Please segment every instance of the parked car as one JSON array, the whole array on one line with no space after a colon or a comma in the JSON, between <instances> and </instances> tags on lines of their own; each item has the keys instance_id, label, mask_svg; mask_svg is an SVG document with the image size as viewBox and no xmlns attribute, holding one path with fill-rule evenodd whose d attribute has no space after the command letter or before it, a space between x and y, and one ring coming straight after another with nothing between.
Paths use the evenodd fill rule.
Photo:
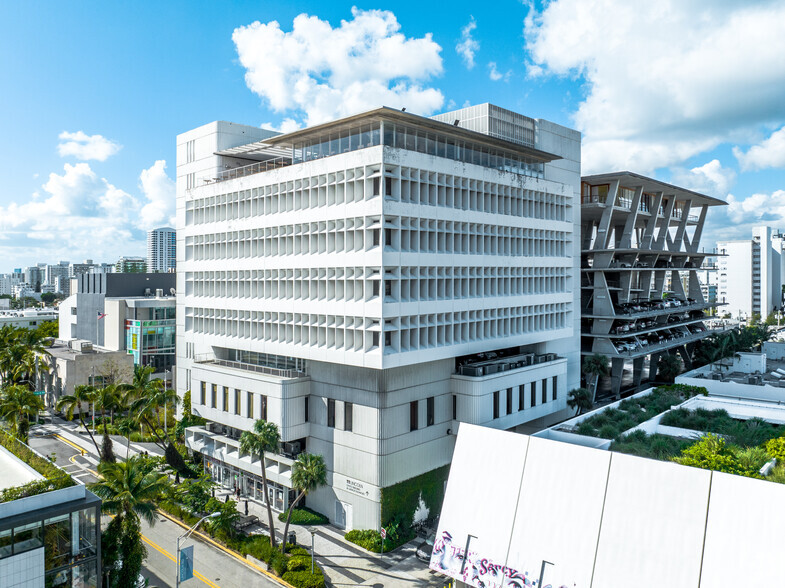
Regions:
<instances>
[{"instance_id":1,"label":"parked car","mask_svg":"<svg viewBox=\"0 0 785 588\"><path fill-rule=\"evenodd\" d=\"M416 553L417 558L422 561L427 563L430 562L431 556L433 549L435 541L435 533L430 533L426 538L417 548Z\"/></svg>"}]
</instances>

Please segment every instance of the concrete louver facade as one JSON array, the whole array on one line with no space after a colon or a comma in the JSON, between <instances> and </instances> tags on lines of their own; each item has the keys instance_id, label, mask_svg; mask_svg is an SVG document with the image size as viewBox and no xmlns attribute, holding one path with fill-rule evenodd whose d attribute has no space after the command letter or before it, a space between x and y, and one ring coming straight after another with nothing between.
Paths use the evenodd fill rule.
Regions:
<instances>
[{"instance_id":1,"label":"concrete louver facade","mask_svg":"<svg viewBox=\"0 0 785 588\"><path fill-rule=\"evenodd\" d=\"M210 421L208 428L188 430L188 447L202 453L215 480L259 498L259 458L239 452L237 437L260 417L276 423L282 432L282 452L264 456L275 509L288 504L292 459L303 449L326 457L329 486L310 494L307 503L345 528L378 528L381 489L450 463L458 421L520 431L550 422L566 411L566 395L579 381L578 251L580 136L576 131L486 105L442 115L450 123L383 108L285 135L227 122L215 122L184 133L177 138L177 384L180 395L191 389L193 410ZM471 130L483 119L503 120L500 133Z\"/></svg>"},{"instance_id":2,"label":"concrete louver facade","mask_svg":"<svg viewBox=\"0 0 785 588\"><path fill-rule=\"evenodd\" d=\"M723 201L629 172L620 172L582 177L581 215L582 229L581 309L582 317L582 354L587 355L598 353L610 358L612 393L619 395L625 363L632 362L632 384L639 387L647 358L650 378L655 379L658 360L665 354L678 352L688 369L690 365L690 352L694 343L709 335L703 322L705 310L718 305L704 299L698 275L705 258L717 253L700 251L699 243L710 206L725 205ZM665 289L668 275L671 290ZM686 286L681 278L686 274Z\"/></svg>"}]
</instances>

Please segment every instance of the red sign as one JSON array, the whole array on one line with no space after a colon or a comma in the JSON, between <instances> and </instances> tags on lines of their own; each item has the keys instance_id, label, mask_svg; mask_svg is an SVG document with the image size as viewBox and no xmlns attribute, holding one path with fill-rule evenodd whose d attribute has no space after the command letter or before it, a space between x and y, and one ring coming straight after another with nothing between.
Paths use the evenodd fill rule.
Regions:
<instances>
[{"instance_id":1,"label":"red sign","mask_svg":"<svg viewBox=\"0 0 785 588\"><path fill-rule=\"evenodd\" d=\"M380 532L382 540L386 538L386 529L382 527Z\"/></svg>"}]
</instances>

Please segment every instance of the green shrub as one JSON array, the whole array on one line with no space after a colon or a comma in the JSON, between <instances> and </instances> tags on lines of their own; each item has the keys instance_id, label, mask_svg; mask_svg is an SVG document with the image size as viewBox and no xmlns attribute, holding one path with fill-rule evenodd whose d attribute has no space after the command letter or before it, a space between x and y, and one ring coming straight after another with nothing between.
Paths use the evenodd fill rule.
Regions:
<instances>
[{"instance_id":1,"label":"green shrub","mask_svg":"<svg viewBox=\"0 0 785 588\"><path fill-rule=\"evenodd\" d=\"M663 460L672 458L680 455L682 451L692 443L692 441L677 438L659 434L647 435L643 430L637 430L625 435L613 442L610 448L613 451L644 457Z\"/></svg>"},{"instance_id":2,"label":"green shrub","mask_svg":"<svg viewBox=\"0 0 785 588\"><path fill-rule=\"evenodd\" d=\"M270 564L274 571L276 575L280 577L287 571L288 557L280 552L275 552L271 559Z\"/></svg>"},{"instance_id":3,"label":"green shrub","mask_svg":"<svg viewBox=\"0 0 785 588\"><path fill-rule=\"evenodd\" d=\"M365 530L353 530L346 533L344 537L347 541L354 543L367 550L378 553L381 547L381 537L378 531L370 529Z\"/></svg>"},{"instance_id":4,"label":"green shrub","mask_svg":"<svg viewBox=\"0 0 785 588\"><path fill-rule=\"evenodd\" d=\"M432 517L440 512L444 496L444 487L449 474L450 465L446 465L382 489L381 494L382 523L385 527L397 520L404 528L401 534L401 539L408 536L409 530L421 497Z\"/></svg>"},{"instance_id":5,"label":"green shrub","mask_svg":"<svg viewBox=\"0 0 785 588\"><path fill-rule=\"evenodd\" d=\"M682 455L672 459L677 463L690 466L755 478L762 478L758 471L744 466L736 457L733 452L733 448L728 446L723 438L713 434L709 433L682 451Z\"/></svg>"},{"instance_id":6,"label":"green shrub","mask_svg":"<svg viewBox=\"0 0 785 588\"><path fill-rule=\"evenodd\" d=\"M329 520L327 516L306 507L296 508L292 511L290 523L296 525L311 525L328 524ZM286 512L281 512L278 516L279 521L285 522L287 514Z\"/></svg>"},{"instance_id":7,"label":"green shrub","mask_svg":"<svg viewBox=\"0 0 785 588\"><path fill-rule=\"evenodd\" d=\"M305 556L310 557L310 552L305 548L287 543L286 549L287 553L291 556Z\"/></svg>"},{"instance_id":8,"label":"green shrub","mask_svg":"<svg viewBox=\"0 0 785 588\"><path fill-rule=\"evenodd\" d=\"M46 478L6 489L0 493L0 503L38 494L75 485L76 483L70 476L47 459L37 454L28 446L17 439L6 431L0 430L0 444L6 449Z\"/></svg>"},{"instance_id":9,"label":"green shrub","mask_svg":"<svg viewBox=\"0 0 785 588\"><path fill-rule=\"evenodd\" d=\"M779 437L771 440L765 443L765 448L767 452L771 457L775 458L779 461L785 461L785 437Z\"/></svg>"},{"instance_id":10,"label":"green shrub","mask_svg":"<svg viewBox=\"0 0 785 588\"><path fill-rule=\"evenodd\" d=\"M306 571L291 571L284 573L282 579L297 588L324 588L325 584L325 580L322 571L317 567L315 568L315 572L312 576L310 568Z\"/></svg>"},{"instance_id":11,"label":"green shrub","mask_svg":"<svg viewBox=\"0 0 785 588\"><path fill-rule=\"evenodd\" d=\"M286 570L292 572L297 571L310 570L310 562L311 564L310 556L297 555L297 556L290 557L287 563Z\"/></svg>"}]
</instances>

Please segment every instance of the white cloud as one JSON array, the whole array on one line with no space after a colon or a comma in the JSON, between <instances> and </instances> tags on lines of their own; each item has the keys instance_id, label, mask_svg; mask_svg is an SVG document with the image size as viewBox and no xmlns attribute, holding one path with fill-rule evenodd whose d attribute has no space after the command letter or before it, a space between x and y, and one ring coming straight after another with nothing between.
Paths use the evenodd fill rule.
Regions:
<instances>
[{"instance_id":1,"label":"white cloud","mask_svg":"<svg viewBox=\"0 0 785 588\"><path fill-rule=\"evenodd\" d=\"M742 170L757 170L769 168L781 168L785 167L785 125L759 144L752 146L745 154L739 147L734 147L733 151L734 155L738 160Z\"/></svg>"},{"instance_id":2,"label":"white cloud","mask_svg":"<svg viewBox=\"0 0 785 588\"><path fill-rule=\"evenodd\" d=\"M0 255L21 265L58 258L75 260L88 258L104 261L112 261L123 255L144 255L146 230L154 227L173 223L175 204L174 182L166 175L166 162L160 160L140 173L141 198L137 198L96 174L87 163L65 164L62 173L51 173L39 192L33 193L28 201L0 207L0 232L5 238L0 245Z\"/></svg>"},{"instance_id":3,"label":"white cloud","mask_svg":"<svg viewBox=\"0 0 785 588\"><path fill-rule=\"evenodd\" d=\"M736 174L732 169L724 168L719 161L715 159L703 165L690 169L676 168L672 169L672 182L679 186L712 196L725 199L736 178Z\"/></svg>"},{"instance_id":4,"label":"white cloud","mask_svg":"<svg viewBox=\"0 0 785 588\"><path fill-rule=\"evenodd\" d=\"M749 128L785 117L785 58L785 3L765 1L704 3L697 0L666 0L644 3L621 0L553 0L539 14L531 9L524 28L532 75L580 76L585 82L586 95L574 116L575 126L584 133L583 168L588 173L626 168L644 173L679 162L728 141L749 140Z\"/></svg>"},{"instance_id":5,"label":"white cloud","mask_svg":"<svg viewBox=\"0 0 785 588\"><path fill-rule=\"evenodd\" d=\"M479 42L472 37L472 31L477 28L476 22L472 16L470 22L461 29L461 40L456 46L456 51L461 57L465 65L468 69L472 69L476 65L474 60L476 52L481 48Z\"/></svg>"},{"instance_id":6,"label":"white cloud","mask_svg":"<svg viewBox=\"0 0 785 588\"><path fill-rule=\"evenodd\" d=\"M493 81L498 81L502 80L506 82L510 80L512 73L511 69L504 73L498 71L496 62L489 62L488 66L489 70L489 78Z\"/></svg>"},{"instance_id":7,"label":"white cloud","mask_svg":"<svg viewBox=\"0 0 785 588\"><path fill-rule=\"evenodd\" d=\"M78 131L73 133L63 131L59 136L58 152L61 157L65 157L72 156L81 160L93 160L104 161L111 156L118 152L122 146L118 143L110 140L100 135L87 135L82 131Z\"/></svg>"},{"instance_id":8,"label":"white cloud","mask_svg":"<svg viewBox=\"0 0 785 588\"><path fill-rule=\"evenodd\" d=\"M148 230L165 225L174 226L175 201L175 184L166 173L166 160L157 160L151 167L142 171L140 175L140 187L147 201L141 208L139 218L139 227Z\"/></svg>"},{"instance_id":9,"label":"white cloud","mask_svg":"<svg viewBox=\"0 0 785 588\"><path fill-rule=\"evenodd\" d=\"M245 78L248 88L267 101L274 112L303 114L304 124L311 125L383 105L399 108L406 107L409 112L429 114L442 106L444 99L441 91L421 85L442 72L441 48L428 33L423 38L408 38L400 32L400 25L392 12L377 10L363 11L353 7L352 20L344 21L336 28L317 17L301 14L294 19L291 32L284 32L277 21L266 23L257 22L235 29L232 37L241 63L246 70ZM290 119L297 124L296 115Z\"/></svg>"}]
</instances>

